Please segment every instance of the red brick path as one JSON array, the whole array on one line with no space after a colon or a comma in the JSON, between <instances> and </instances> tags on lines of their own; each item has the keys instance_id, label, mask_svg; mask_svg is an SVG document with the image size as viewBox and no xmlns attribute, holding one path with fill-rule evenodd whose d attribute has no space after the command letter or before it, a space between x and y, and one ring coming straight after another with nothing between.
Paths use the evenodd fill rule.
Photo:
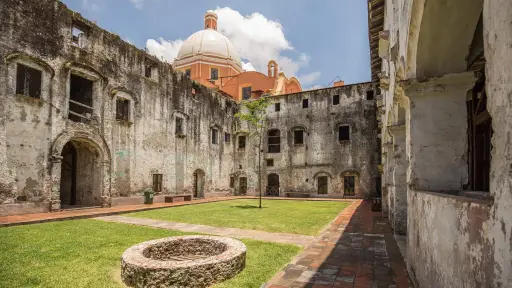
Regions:
<instances>
[{"instance_id":1,"label":"red brick path","mask_svg":"<svg viewBox=\"0 0 512 288\"><path fill-rule=\"evenodd\" d=\"M324 231L316 242L309 246L297 257L271 280L265 287L274 288L299 287L409 287L408 276L405 265L389 225L379 212L371 212L371 203L367 201L356 201L342 211L331 225Z\"/></svg>"}]
</instances>

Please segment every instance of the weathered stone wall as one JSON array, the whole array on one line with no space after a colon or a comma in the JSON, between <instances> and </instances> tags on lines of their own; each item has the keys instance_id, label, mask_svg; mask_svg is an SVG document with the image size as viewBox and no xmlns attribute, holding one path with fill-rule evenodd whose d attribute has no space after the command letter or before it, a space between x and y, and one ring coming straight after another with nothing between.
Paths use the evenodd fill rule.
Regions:
<instances>
[{"instance_id":1,"label":"weathered stone wall","mask_svg":"<svg viewBox=\"0 0 512 288\"><path fill-rule=\"evenodd\" d=\"M262 147L262 182L264 193L267 185L267 175L274 173L279 174L280 195L284 196L286 192L295 192L306 193L313 197L344 197L343 175L356 175L355 197L367 198L374 195L376 190L377 168L377 131L374 100L366 100L366 92L375 88L369 83L364 83L338 87L309 91L272 97L271 103L267 109L267 124ZM236 152L236 167L242 167L239 175L250 175L249 180L250 193L256 193L258 189L257 169L246 170L246 167L257 167L257 152L256 145L257 139L251 138L252 143L244 150ZM280 130L280 153L268 153L268 131L276 129ZM350 141L338 141L338 127L342 125L348 125L350 129ZM328 194L318 194L318 176L328 176ZM294 143L294 129L304 130L304 143L298 146ZM333 106L333 95L339 95L340 103ZM308 99L308 108L303 108L302 103L303 99ZM273 159L273 166L266 166L266 159ZM275 111L275 103L280 103L280 111Z\"/></svg>"},{"instance_id":2,"label":"weathered stone wall","mask_svg":"<svg viewBox=\"0 0 512 288\"><path fill-rule=\"evenodd\" d=\"M230 144L224 143L224 131L230 131L236 106L231 100L205 88L195 87L196 94L192 96L192 83L180 74L173 71L170 65L161 62L69 10L59 1L1 1L0 6L0 74L2 78L1 96L0 149L0 202L4 213L21 208L16 203L46 203L59 200L60 176L59 159L60 151L53 151L57 140L63 138L86 143L90 134L101 144L93 144L94 159L83 159L91 167L99 166L100 175L94 176L89 169L78 170L77 185L92 193L99 193L104 198L90 197L76 203L108 205L111 197L139 195L142 190L152 186L152 173L163 173L163 193L191 193L194 170L201 169L205 174L205 191L222 195L229 193L229 177L232 167ZM72 72L94 79L93 119L89 125L68 121L69 76ZM17 62L42 70L41 99L15 94ZM74 20L88 26L87 44L83 49L71 44L71 28ZM115 121L116 97L131 99L130 121ZM175 116L184 117L185 137L175 135ZM219 132L219 144L211 144L210 131L214 125ZM149 61L155 69L151 78L144 77L144 68ZM99 182L104 191L93 191L95 182ZM235 108L225 110L227 104Z\"/></svg>"},{"instance_id":3,"label":"weathered stone wall","mask_svg":"<svg viewBox=\"0 0 512 288\"><path fill-rule=\"evenodd\" d=\"M386 1L384 27L389 33L388 51L380 51L383 59L380 83L383 90L383 98L378 100L382 137L383 151L400 153L400 161L385 161L383 172L399 171L399 177L381 177L391 193L383 205L391 210L387 213L393 223L407 222L407 264L413 282L419 287L508 287L512 285L512 200L510 191L512 184L510 140L509 136L512 126L511 112L512 78L509 64L512 60L512 22L512 2L497 0L469 1L449 0L416 0L412 1ZM467 57L473 38L478 36L477 23L481 13L483 22L483 50L485 58L485 84L487 96L487 110L492 118L492 136L490 186L489 193L464 191L468 184L468 149L466 97L476 81L476 75L468 68ZM404 197L397 191L406 191L407 203L396 202L397 197ZM393 131L405 125L405 150L403 136ZM399 109L405 107L405 115L400 116ZM403 170L407 172L403 181Z\"/></svg>"},{"instance_id":4,"label":"weathered stone wall","mask_svg":"<svg viewBox=\"0 0 512 288\"><path fill-rule=\"evenodd\" d=\"M100 206L138 204L142 201L142 191L153 186L153 174L162 174L162 194L193 193L196 179L201 187L197 196L211 197L238 193L241 176L248 177L248 194L255 194L257 190L257 152L250 138L244 151L237 149L237 136L247 131L235 116L240 106L224 95L197 85L165 63L121 40L119 36L107 32L55 0L29 1L0 1L0 59L0 99L0 215L57 210L69 205ZM366 91L374 88L370 83L323 89L275 97L272 101L281 103L281 112L275 112L272 104L268 111L269 127L281 130L281 152L276 154L266 154L266 139L263 158L274 158L274 166L266 168L263 161L263 187L270 172L279 173L281 193L295 191L321 197L343 197L343 175L356 176L355 197L368 197L376 192L376 138L375 101L366 100ZM72 74L92 81L92 110L86 124L69 120L68 115L77 105L70 102ZM41 71L41 93L39 98L16 94L18 63ZM116 120L116 103L119 98L129 100L128 120ZM350 125L350 141L337 142L337 125ZM305 128L305 141L303 146L293 146L293 128ZM328 176L328 195L316 194L318 176ZM71 162L77 163L74 201L69 193L72 189ZM85 31L87 36L74 43L72 36L74 25ZM63 153L68 142L77 149L76 162L69 152ZM178 117L183 119L183 134L176 133L176 121ZM340 105L332 105L332 95L340 95ZM218 130L217 144L212 143L212 129ZM302 109L302 98L309 98L309 108ZM146 66L151 66L151 75L146 75ZM231 134L231 141L225 141L225 133ZM230 188L231 176L235 184Z\"/></svg>"}]
</instances>

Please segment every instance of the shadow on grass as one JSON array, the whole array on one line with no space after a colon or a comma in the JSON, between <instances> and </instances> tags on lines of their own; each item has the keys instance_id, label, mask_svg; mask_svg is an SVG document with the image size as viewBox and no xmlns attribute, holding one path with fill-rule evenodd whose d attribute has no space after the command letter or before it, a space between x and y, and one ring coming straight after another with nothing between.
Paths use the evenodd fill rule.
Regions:
<instances>
[{"instance_id":1,"label":"shadow on grass","mask_svg":"<svg viewBox=\"0 0 512 288\"><path fill-rule=\"evenodd\" d=\"M234 205L236 206L231 206L231 208L248 209L261 209L266 208L268 207L263 207L259 208L258 206L252 205Z\"/></svg>"}]
</instances>

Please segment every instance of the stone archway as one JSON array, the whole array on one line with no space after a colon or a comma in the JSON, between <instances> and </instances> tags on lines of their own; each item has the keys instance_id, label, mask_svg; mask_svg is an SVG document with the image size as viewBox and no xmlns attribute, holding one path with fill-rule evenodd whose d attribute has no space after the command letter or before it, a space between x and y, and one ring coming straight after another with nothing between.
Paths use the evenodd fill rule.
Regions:
<instances>
[{"instance_id":1,"label":"stone archway","mask_svg":"<svg viewBox=\"0 0 512 288\"><path fill-rule=\"evenodd\" d=\"M200 169L196 169L193 174L193 194L194 198L204 198L205 175L204 171Z\"/></svg>"},{"instance_id":2,"label":"stone archway","mask_svg":"<svg viewBox=\"0 0 512 288\"><path fill-rule=\"evenodd\" d=\"M51 211L59 210L63 207L76 206L101 206L106 207L110 206L111 184L111 177L110 172L111 158L110 151L104 140L100 137L92 133L85 131L71 131L63 133L57 137L52 146L51 151L51 178L49 190L51 191Z\"/></svg>"}]
</instances>

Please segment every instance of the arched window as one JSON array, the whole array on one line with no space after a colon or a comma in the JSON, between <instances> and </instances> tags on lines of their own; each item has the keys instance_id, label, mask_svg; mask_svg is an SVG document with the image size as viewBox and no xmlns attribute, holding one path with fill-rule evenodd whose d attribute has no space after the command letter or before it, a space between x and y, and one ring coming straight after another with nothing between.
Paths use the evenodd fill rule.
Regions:
<instances>
[{"instance_id":1,"label":"arched window","mask_svg":"<svg viewBox=\"0 0 512 288\"><path fill-rule=\"evenodd\" d=\"M280 153L280 130L276 129L275 129L268 131L268 153Z\"/></svg>"}]
</instances>

